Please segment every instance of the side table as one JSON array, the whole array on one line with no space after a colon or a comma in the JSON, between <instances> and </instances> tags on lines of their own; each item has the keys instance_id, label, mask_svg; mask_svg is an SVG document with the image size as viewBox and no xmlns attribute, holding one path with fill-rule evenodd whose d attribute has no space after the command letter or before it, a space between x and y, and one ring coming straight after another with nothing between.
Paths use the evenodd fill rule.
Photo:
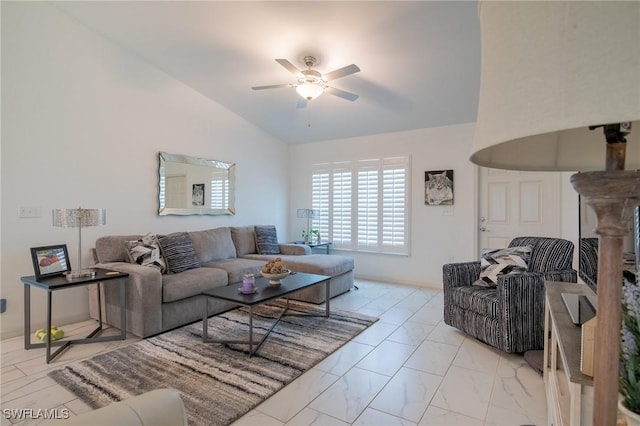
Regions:
<instances>
[{"instance_id":1,"label":"side table","mask_svg":"<svg viewBox=\"0 0 640 426\"><path fill-rule=\"evenodd\" d=\"M316 243L306 243L302 241L294 241L293 244L295 244L306 245L312 249L317 248L322 248L326 249L326 254L329 254L330 247L332 244L332 242Z\"/></svg>"},{"instance_id":2,"label":"side table","mask_svg":"<svg viewBox=\"0 0 640 426\"><path fill-rule=\"evenodd\" d=\"M46 360L47 364L64 350L73 344L82 344L126 339L126 312L125 279L129 274L105 269L95 268L96 273L94 277L81 278L70 281L63 276L58 276L38 279L34 276L21 277L21 281L24 285L24 348L29 349L46 347ZM52 311L52 292L82 286L86 286L91 284L98 284L99 326L85 338L56 341L52 342L50 334L52 323L51 319ZM96 336L103 328L100 294L100 283L114 280L119 280L120 290L121 334L112 336ZM31 286L47 291L47 301L46 338L44 343L31 343L31 311L30 296ZM52 353L51 346L62 346Z\"/></svg>"}]
</instances>

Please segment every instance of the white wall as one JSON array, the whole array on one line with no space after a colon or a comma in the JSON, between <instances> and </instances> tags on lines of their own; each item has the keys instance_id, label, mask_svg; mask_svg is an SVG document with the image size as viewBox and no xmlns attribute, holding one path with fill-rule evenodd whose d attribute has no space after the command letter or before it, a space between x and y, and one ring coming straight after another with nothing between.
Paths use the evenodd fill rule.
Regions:
<instances>
[{"instance_id":1,"label":"white wall","mask_svg":"<svg viewBox=\"0 0 640 426\"><path fill-rule=\"evenodd\" d=\"M411 251L409 256L373 254L333 251L354 256L357 276L417 285L442 287L442 264L452 261L465 261L474 259L476 200L476 168L468 159L474 127L473 123L460 125L385 134L292 146L290 150L291 155L290 206L289 234L299 238L301 230L306 227L306 219L295 219L295 209L311 207L311 165L320 162L364 159L384 156L411 155ZM424 171L454 169L454 206L424 206Z\"/></svg>"},{"instance_id":2,"label":"white wall","mask_svg":"<svg viewBox=\"0 0 640 426\"><path fill-rule=\"evenodd\" d=\"M89 261L89 249L99 235L204 229L235 224L274 224L283 231L286 227L288 171L287 146L220 106L93 32L46 3L24 2L2 2L2 46L1 247L0 297L8 299L8 310L0 316L0 339L23 333L23 288L19 277L34 274L28 248L53 244L67 244L73 266L77 263L77 229L52 228L50 211L54 208L82 207L107 209L107 226L83 230L84 265ZM236 173L236 216L157 216L157 156L159 151L238 163ZM54 293L54 322L59 325L88 317L87 291L75 289ZM45 291L32 290L34 329L44 326ZM17 218L19 206L36 206L42 208L42 216L34 219Z\"/></svg>"}]
</instances>

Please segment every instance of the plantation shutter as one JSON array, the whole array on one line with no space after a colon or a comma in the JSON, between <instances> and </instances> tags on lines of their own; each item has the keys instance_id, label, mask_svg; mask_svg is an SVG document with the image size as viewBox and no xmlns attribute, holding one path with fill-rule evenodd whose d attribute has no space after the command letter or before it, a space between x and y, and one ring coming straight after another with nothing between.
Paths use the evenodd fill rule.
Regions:
<instances>
[{"instance_id":1,"label":"plantation shutter","mask_svg":"<svg viewBox=\"0 0 640 426\"><path fill-rule=\"evenodd\" d=\"M352 173L350 169L340 168L333 171L332 210L332 231L331 235L332 241L336 248L351 248L352 240L352 206L353 202L352 197Z\"/></svg>"},{"instance_id":2,"label":"plantation shutter","mask_svg":"<svg viewBox=\"0 0 640 426\"><path fill-rule=\"evenodd\" d=\"M228 180L211 180L211 209L224 209L228 208L229 202L229 187Z\"/></svg>"},{"instance_id":3,"label":"plantation shutter","mask_svg":"<svg viewBox=\"0 0 640 426\"><path fill-rule=\"evenodd\" d=\"M409 254L409 219L409 157L386 158L314 165L312 173L312 207L318 215L312 221L312 228L319 230L323 241L331 241L336 249L355 250L384 253Z\"/></svg>"},{"instance_id":4,"label":"plantation shutter","mask_svg":"<svg viewBox=\"0 0 640 426\"><path fill-rule=\"evenodd\" d=\"M359 249L377 251L379 238L379 231L378 227L379 215L379 196L378 192L379 182L379 177L378 162L368 160L359 162L358 169L357 196L357 243Z\"/></svg>"},{"instance_id":5,"label":"plantation shutter","mask_svg":"<svg viewBox=\"0 0 640 426\"><path fill-rule=\"evenodd\" d=\"M328 170L316 170L312 176L312 208L317 216L312 219L312 228L318 230L322 239L327 242L329 238L329 194L329 181L330 175Z\"/></svg>"},{"instance_id":6,"label":"plantation shutter","mask_svg":"<svg viewBox=\"0 0 640 426\"><path fill-rule=\"evenodd\" d=\"M405 158L392 158L383 160L382 219L381 223L382 239L382 243L385 252L396 252L405 253L407 244L407 224L408 200L406 188L407 184L406 178L408 165Z\"/></svg>"}]
</instances>

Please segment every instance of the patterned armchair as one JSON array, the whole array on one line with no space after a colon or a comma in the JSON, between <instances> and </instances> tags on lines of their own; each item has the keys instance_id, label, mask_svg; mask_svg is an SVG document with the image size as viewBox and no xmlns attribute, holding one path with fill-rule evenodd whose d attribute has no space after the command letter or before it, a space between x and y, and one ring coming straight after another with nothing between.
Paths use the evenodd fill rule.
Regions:
<instances>
[{"instance_id":1,"label":"patterned armchair","mask_svg":"<svg viewBox=\"0 0 640 426\"><path fill-rule=\"evenodd\" d=\"M544 281L577 282L577 273L572 267L574 244L569 241L555 238L533 237L517 237L510 242L509 247L532 246L527 272L509 275L498 275L497 287L493 288L472 285L480 276L480 261L448 264L443 265L444 309L444 320L446 324L457 328L481 341L506 352L524 352L530 350L542 349L544 345Z\"/></svg>"}]
</instances>

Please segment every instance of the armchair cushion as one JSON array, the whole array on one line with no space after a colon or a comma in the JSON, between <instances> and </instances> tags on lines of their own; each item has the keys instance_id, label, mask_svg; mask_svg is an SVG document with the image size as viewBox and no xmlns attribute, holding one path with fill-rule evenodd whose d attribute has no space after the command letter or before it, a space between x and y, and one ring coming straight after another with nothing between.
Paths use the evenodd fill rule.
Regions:
<instances>
[{"instance_id":1,"label":"armchair cushion","mask_svg":"<svg viewBox=\"0 0 640 426\"><path fill-rule=\"evenodd\" d=\"M496 288L489 288L477 286L468 286L458 288L453 294L453 302L458 306L464 309L474 312L478 312L479 314L493 318L497 318L499 310L498 296L498 292Z\"/></svg>"},{"instance_id":2,"label":"armchair cushion","mask_svg":"<svg viewBox=\"0 0 640 426\"><path fill-rule=\"evenodd\" d=\"M513 247L502 249L492 249L483 251L481 262L481 270L479 279L472 283L473 285L485 287L496 287L498 279L498 275L507 274L515 274L527 271L532 249L531 245L521 247Z\"/></svg>"}]
</instances>

